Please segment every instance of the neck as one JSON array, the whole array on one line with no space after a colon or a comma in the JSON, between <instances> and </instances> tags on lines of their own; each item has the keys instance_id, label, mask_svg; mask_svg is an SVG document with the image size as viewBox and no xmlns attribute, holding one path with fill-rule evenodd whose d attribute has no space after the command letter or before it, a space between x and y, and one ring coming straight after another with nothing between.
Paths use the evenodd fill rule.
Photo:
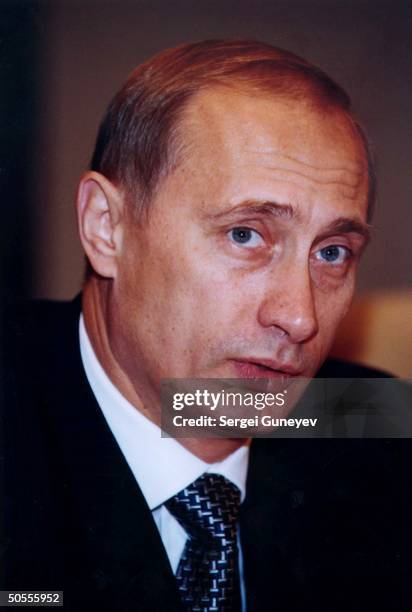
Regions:
<instances>
[{"instance_id":1,"label":"neck","mask_svg":"<svg viewBox=\"0 0 412 612\"><path fill-rule=\"evenodd\" d=\"M150 409L151 402L145 401L144 394L137 391L137 385L132 382L117 360L113 352L108 331L108 306L110 295L110 282L100 280L92 276L86 283L83 290L82 309L85 325L89 339L98 360L106 374L119 391L135 409L140 411L160 428L159 414ZM222 438L184 438L176 440L191 453L208 463L214 463L224 459L248 441L244 439Z\"/></svg>"}]
</instances>

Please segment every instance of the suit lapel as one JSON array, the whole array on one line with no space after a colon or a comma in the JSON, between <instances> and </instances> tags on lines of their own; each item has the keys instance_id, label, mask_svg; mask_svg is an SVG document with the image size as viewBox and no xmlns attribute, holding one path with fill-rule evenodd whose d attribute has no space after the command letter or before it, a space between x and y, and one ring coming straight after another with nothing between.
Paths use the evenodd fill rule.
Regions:
<instances>
[{"instance_id":1,"label":"suit lapel","mask_svg":"<svg viewBox=\"0 0 412 612\"><path fill-rule=\"evenodd\" d=\"M45 392L42 399L47 412L53 440L60 447L57 452L60 489L64 497L67 561L71 575L76 576L73 592L65 595L72 597L73 609L79 610L83 592L90 591L99 597L102 610L180 610L179 596L172 571L158 531L142 493L116 442L90 389L82 367L78 342L79 303L72 305L65 325L61 325L54 335L55 345L51 350L47 371L48 385L41 385ZM76 602L76 591L80 598ZM83 600L81 605L87 607Z\"/></svg>"},{"instance_id":2,"label":"suit lapel","mask_svg":"<svg viewBox=\"0 0 412 612\"><path fill-rule=\"evenodd\" d=\"M246 499L241 509L240 525L248 608L250 612L262 612L272 609L295 611L306 609L316 609L308 585L308 560L316 566L316 552L313 547L317 532L322 533L322 525L318 525L317 514L309 500L313 495L313 484L319 481L319 475L333 457L340 452L331 440L256 439L252 441Z\"/></svg>"},{"instance_id":3,"label":"suit lapel","mask_svg":"<svg viewBox=\"0 0 412 612\"><path fill-rule=\"evenodd\" d=\"M247 484L247 497L242 507L240 525L248 610L255 612L268 610L269 602L275 602L279 609L291 610L290 594L295 595L299 588L299 584L285 553L283 542L283 534L290 531L292 519L287 510L289 493L294 487L282 476L281 465L276 463L276 456L280 460L281 454L278 440L253 440L252 444ZM269 444L275 446L275 453L270 452Z\"/></svg>"}]
</instances>

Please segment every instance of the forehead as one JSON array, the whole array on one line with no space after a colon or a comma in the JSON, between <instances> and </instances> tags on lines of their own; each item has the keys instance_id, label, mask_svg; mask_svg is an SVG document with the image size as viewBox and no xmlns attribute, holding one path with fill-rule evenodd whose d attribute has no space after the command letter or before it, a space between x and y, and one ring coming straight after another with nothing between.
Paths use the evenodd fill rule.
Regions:
<instances>
[{"instance_id":1,"label":"forehead","mask_svg":"<svg viewBox=\"0 0 412 612\"><path fill-rule=\"evenodd\" d=\"M247 184L253 183L253 188L278 181L283 183L285 192L292 191L297 198L301 190L305 195L322 192L327 197L328 193L357 202L366 212L368 175L365 151L352 123L342 112L331 109L321 109L302 101L271 96L251 96L229 87L211 89L196 96L189 105L183 124L186 155L183 164L191 169L192 176L216 186L220 177L222 187L229 188L234 181L241 191L247 190Z\"/></svg>"},{"instance_id":2,"label":"forehead","mask_svg":"<svg viewBox=\"0 0 412 612\"><path fill-rule=\"evenodd\" d=\"M201 144L223 147L227 152L232 147L246 148L253 147L262 150L275 144L280 151L286 148L299 154L302 162L310 161L313 155L324 157L330 167L344 159L349 165L364 166L365 154L360 139L350 121L340 110L297 99L259 93L253 96L233 87L215 87L202 92L193 98L188 106L184 121L184 132L194 146L205 149Z\"/></svg>"}]
</instances>

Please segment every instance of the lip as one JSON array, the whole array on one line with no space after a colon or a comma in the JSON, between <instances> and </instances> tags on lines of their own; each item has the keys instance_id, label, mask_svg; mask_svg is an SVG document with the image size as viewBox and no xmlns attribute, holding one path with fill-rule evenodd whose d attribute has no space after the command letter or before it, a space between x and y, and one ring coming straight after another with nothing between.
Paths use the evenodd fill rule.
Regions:
<instances>
[{"instance_id":1,"label":"lip","mask_svg":"<svg viewBox=\"0 0 412 612\"><path fill-rule=\"evenodd\" d=\"M290 364L280 362L273 360L253 358L234 359L232 361L237 373L242 378L289 378L301 375L301 371Z\"/></svg>"}]
</instances>

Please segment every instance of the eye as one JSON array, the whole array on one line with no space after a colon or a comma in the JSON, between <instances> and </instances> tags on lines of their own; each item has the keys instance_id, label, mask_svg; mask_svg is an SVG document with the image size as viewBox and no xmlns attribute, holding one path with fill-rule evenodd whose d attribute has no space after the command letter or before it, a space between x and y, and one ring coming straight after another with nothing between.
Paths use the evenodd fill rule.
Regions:
<instances>
[{"instance_id":1,"label":"eye","mask_svg":"<svg viewBox=\"0 0 412 612\"><path fill-rule=\"evenodd\" d=\"M259 246L263 244L263 240L261 235L257 231L247 227L235 227L228 232L230 239L237 244L247 246L245 247L251 248Z\"/></svg>"},{"instance_id":2,"label":"eye","mask_svg":"<svg viewBox=\"0 0 412 612\"><path fill-rule=\"evenodd\" d=\"M329 263L333 265L339 265L344 263L351 258L352 254L349 248L343 246L335 245L332 245L325 247L316 252L316 258L324 262Z\"/></svg>"}]
</instances>

